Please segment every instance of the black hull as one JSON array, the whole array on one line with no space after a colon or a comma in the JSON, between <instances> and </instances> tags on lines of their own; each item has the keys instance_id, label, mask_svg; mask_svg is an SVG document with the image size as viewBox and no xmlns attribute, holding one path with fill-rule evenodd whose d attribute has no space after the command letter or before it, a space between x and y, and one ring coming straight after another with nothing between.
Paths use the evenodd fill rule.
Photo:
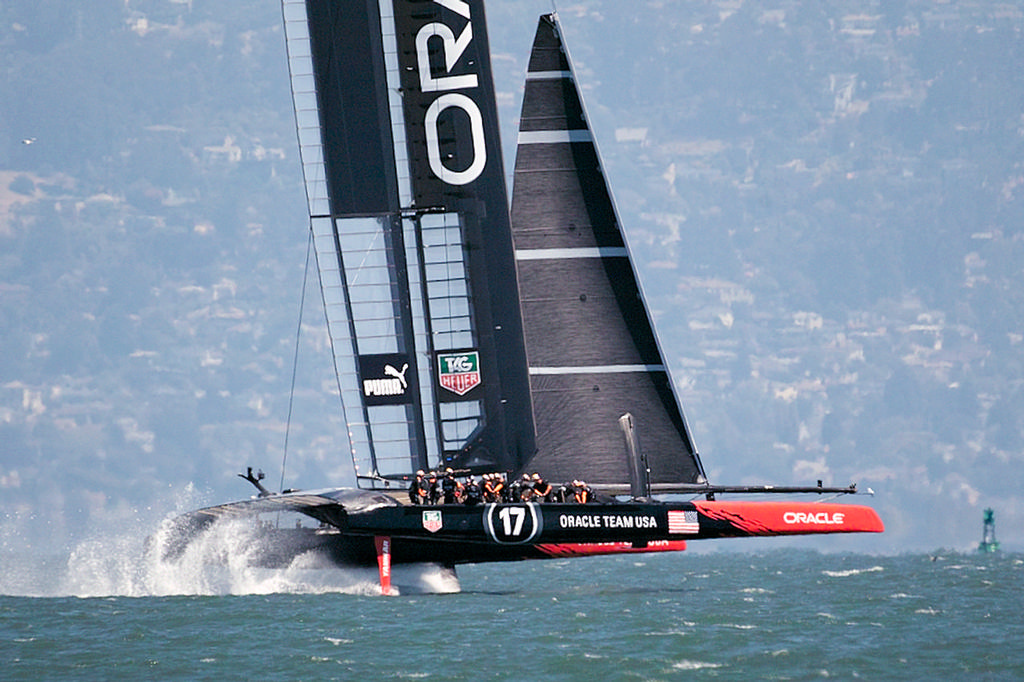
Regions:
<instances>
[{"instance_id":1,"label":"black hull","mask_svg":"<svg viewBox=\"0 0 1024 682\"><path fill-rule=\"evenodd\" d=\"M636 501L589 504L563 503L518 503L418 506L401 504L389 496L347 489L267 497L200 510L178 520L177 537L166 553L176 555L217 519L247 520L238 532L254 532L253 561L262 566L286 566L296 557L312 551L333 564L372 566L378 563L377 539L388 538L391 564L432 562L450 566L469 563L500 562L628 552L679 551L690 540L730 537L861 532L880 532L883 525L871 508L856 505L804 502L746 502L712 501L677 502ZM259 516L284 511L299 512L320 522L320 528L274 528L261 521Z\"/></svg>"},{"instance_id":2,"label":"black hull","mask_svg":"<svg viewBox=\"0 0 1024 682\"><path fill-rule=\"evenodd\" d=\"M549 559L602 554L653 551L680 551L686 548L684 543L636 543L566 543L558 546L536 545L499 546L476 542L464 542L448 540L423 540L407 538L398 538L392 540L391 559L392 565L426 563L433 563L451 567L466 564ZM252 564L263 568L280 569L287 568L298 557L313 552L321 560L340 567L351 566L374 567L378 565L374 536L350 535L335 531L314 531L310 529L280 529L264 532L260 549L252 554Z\"/></svg>"}]
</instances>

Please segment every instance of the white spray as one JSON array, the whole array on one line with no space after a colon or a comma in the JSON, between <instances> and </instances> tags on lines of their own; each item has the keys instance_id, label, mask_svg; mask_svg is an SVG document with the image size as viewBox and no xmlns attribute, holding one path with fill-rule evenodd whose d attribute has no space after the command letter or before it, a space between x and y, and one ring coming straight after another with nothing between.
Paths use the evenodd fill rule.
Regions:
<instances>
[{"instance_id":1,"label":"white spray","mask_svg":"<svg viewBox=\"0 0 1024 682\"><path fill-rule=\"evenodd\" d=\"M165 558L165 549L172 538L172 519L188 508L194 508L193 499L181 499L175 511L158 520L135 511L132 519L107 520L111 527L92 531L87 539L75 543L63 559L53 556L47 559L48 567L41 566L38 560L7 550L0 555L0 567L8 578L0 578L0 594L85 597L302 593L340 593L375 596L381 594L376 567L340 567L314 551L295 557L288 566L280 568L255 567L253 559L261 542L254 524L243 519L218 521L200 534L175 558ZM431 563L394 567L392 579L399 593L444 593L460 591L455 571ZM57 563L63 563L62 570L54 570Z\"/></svg>"}]
</instances>

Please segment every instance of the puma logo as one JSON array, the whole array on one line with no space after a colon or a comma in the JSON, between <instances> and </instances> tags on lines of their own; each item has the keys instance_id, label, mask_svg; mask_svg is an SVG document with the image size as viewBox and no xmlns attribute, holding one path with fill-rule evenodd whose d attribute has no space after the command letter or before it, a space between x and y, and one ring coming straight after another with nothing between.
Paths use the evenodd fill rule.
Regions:
<instances>
[{"instance_id":1,"label":"puma logo","mask_svg":"<svg viewBox=\"0 0 1024 682\"><path fill-rule=\"evenodd\" d=\"M397 370L391 364L386 364L384 368L384 374L396 378L400 381L403 388L409 388L405 376L405 374L409 366L406 362L401 371Z\"/></svg>"},{"instance_id":2,"label":"puma logo","mask_svg":"<svg viewBox=\"0 0 1024 682\"><path fill-rule=\"evenodd\" d=\"M364 395L368 397L378 397L403 396L408 388L408 384L405 375L409 366L406 362L400 371L390 364L386 364L383 369L383 374L388 378L363 379L363 387Z\"/></svg>"}]
</instances>

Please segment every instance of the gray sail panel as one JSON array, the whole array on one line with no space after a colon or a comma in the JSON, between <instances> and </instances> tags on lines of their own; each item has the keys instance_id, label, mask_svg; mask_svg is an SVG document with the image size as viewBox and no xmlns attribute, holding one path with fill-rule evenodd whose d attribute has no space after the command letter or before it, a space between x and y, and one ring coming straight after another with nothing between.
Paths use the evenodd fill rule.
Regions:
<instances>
[{"instance_id":1,"label":"gray sail panel","mask_svg":"<svg viewBox=\"0 0 1024 682\"><path fill-rule=\"evenodd\" d=\"M524 318L528 334L530 367L582 366L663 365L662 360L645 315L638 291L632 284L632 272L623 249L616 250L623 255L599 255L617 252L611 249L552 251L549 258L526 258L519 261ZM524 256L533 256L533 252L521 251Z\"/></svg>"},{"instance_id":2,"label":"gray sail panel","mask_svg":"<svg viewBox=\"0 0 1024 682\"><path fill-rule=\"evenodd\" d=\"M676 464L680 450L679 424L665 410L666 401L671 400L671 390L666 373L637 368L633 371L574 374L537 374L530 376L536 408L536 425L540 447L537 457L528 466L530 471L539 470L548 480L565 481L581 478L594 485L629 485L629 474L623 434L608 427L609 422L617 427L626 405L631 412L643 414L638 420L641 445L648 458L653 482L664 483L692 482L693 476L687 467ZM551 434L569 434L569 437L553 438ZM666 453L675 453L677 457L667 458Z\"/></svg>"},{"instance_id":3,"label":"gray sail panel","mask_svg":"<svg viewBox=\"0 0 1024 682\"><path fill-rule=\"evenodd\" d=\"M520 132L521 143L517 152L514 194L515 226L515 244L517 250L549 248L620 247L624 246L594 146L582 140L576 143L531 143L538 135ZM524 99L524 112L531 101L525 100L539 83L529 81ZM536 119L524 119L521 125L536 124Z\"/></svg>"},{"instance_id":4,"label":"gray sail panel","mask_svg":"<svg viewBox=\"0 0 1024 682\"><path fill-rule=\"evenodd\" d=\"M630 479L625 444L617 419L628 411L635 416L641 443L651 468L651 483L696 483L705 479L646 309L571 70L570 61L561 44L553 16L540 19L527 76L515 170L512 218L538 448L528 467L555 481L582 477L593 484L628 485Z\"/></svg>"}]
</instances>

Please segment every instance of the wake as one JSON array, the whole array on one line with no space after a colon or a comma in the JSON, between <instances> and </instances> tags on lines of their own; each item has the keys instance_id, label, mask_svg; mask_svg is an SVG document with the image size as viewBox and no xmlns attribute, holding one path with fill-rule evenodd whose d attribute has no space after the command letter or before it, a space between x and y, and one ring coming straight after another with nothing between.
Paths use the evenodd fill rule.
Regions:
<instances>
[{"instance_id":1,"label":"wake","mask_svg":"<svg viewBox=\"0 0 1024 682\"><path fill-rule=\"evenodd\" d=\"M188 595L326 594L331 593L372 596L381 595L377 568L339 566L315 551L302 554L280 569L254 566L262 540L254 523L243 519L218 521L195 538L177 555L168 559L166 549L174 539L173 520L181 511L176 511L155 522L118 523L116 528L102 529L74 545L64 557L52 556L44 561L9 553L0 562L5 578L0 578L0 594L15 596L61 597L138 597ZM434 564L394 565L391 580L398 594L448 593L461 591L455 570Z\"/></svg>"},{"instance_id":2,"label":"wake","mask_svg":"<svg viewBox=\"0 0 1024 682\"><path fill-rule=\"evenodd\" d=\"M284 568L267 568L254 565L261 539L251 524L241 520L220 521L205 531L174 559L163 558L170 523L164 522L147 544L123 537L114 542L107 540L82 543L69 556L65 588L68 594L76 596L130 596L213 595L315 594L336 593L372 596L381 594L377 568L339 567L316 552L301 554ZM454 571L437 565L394 566L392 578L400 593L458 592L460 588Z\"/></svg>"}]
</instances>

